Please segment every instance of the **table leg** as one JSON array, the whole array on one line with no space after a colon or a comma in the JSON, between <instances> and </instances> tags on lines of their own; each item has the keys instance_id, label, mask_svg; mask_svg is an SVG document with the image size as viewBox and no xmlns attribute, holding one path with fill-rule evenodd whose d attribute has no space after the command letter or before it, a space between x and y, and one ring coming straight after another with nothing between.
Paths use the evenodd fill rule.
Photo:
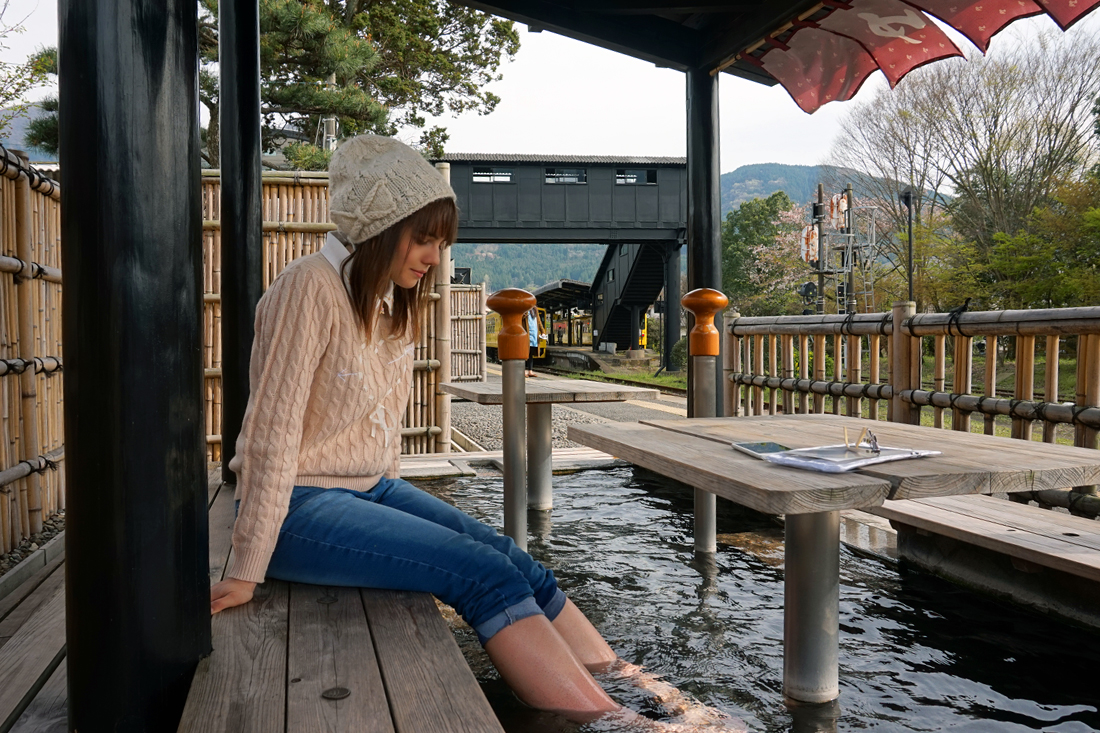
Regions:
<instances>
[{"instance_id":1,"label":"table leg","mask_svg":"<svg viewBox=\"0 0 1100 733\"><path fill-rule=\"evenodd\" d=\"M809 514L785 515L784 689L785 696L799 701L815 703L828 702L838 697L839 535L839 510Z\"/></svg>"},{"instance_id":2,"label":"table leg","mask_svg":"<svg viewBox=\"0 0 1100 733\"><path fill-rule=\"evenodd\" d=\"M715 494L695 487L694 492L694 551L702 553L716 553L716 498Z\"/></svg>"},{"instance_id":3,"label":"table leg","mask_svg":"<svg viewBox=\"0 0 1100 733\"><path fill-rule=\"evenodd\" d=\"M552 403L531 403L526 406L527 414L527 508L538 510L549 510L553 507L552 484Z\"/></svg>"},{"instance_id":4,"label":"table leg","mask_svg":"<svg viewBox=\"0 0 1100 733\"><path fill-rule=\"evenodd\" d=\"M524 414L525 402L524 364L523 360L503 360L502 371L504 494L504 534L512 538L520 549L527 550L526 468L526 423Z\"/></svg>"}]
</instances>

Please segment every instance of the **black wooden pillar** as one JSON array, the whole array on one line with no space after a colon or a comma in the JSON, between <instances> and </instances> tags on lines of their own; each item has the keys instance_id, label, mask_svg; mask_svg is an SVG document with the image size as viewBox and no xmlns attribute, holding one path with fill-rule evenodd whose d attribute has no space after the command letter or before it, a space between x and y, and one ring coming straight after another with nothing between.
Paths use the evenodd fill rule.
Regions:
<instances>
[{"instance_id":1,"label":"black wooden pillar","mask_svg":"<svg viewBox=\"0 0 1100 733\"><path fill-rule=\"evenodd\" d=\"M223 388L222 444L223 480L234 484L237 478L229 469L249 395L249 363L254 334L255 309L262 294L262 240L259 27L258 0L222 0L219 5L220 120L221 220L221 270L222 383Z\"/></svg>"},{"instance_id":2,"label":"black wooden pillar","mask_svg":"<svg viewBox=\"0 0 1100 733\"><path fill-rule=\"evenodd\" d=\"M175 730L197 660L210 650L207 502L203 408L201 223L197 83L197 4L192 0L59 0L60 158L65 174L61 206L64 279L65 433L67 493L66 562L69 728L83 733Z\"/></svg>"},{"instance_id":3,"label":"black wooden pillar","mask_svg":"<svg viewBox=\"0 0 1100 733\"><path fill-rule=\"evenodd\" d=\"M718 74L711 74L707 69L692 69L687 72L687 166L688 186L687 195L688 211L687 232L688 254L688 291L704 287L720 290L722 277L721 262L721 206L720 183ZM723 415L722 389L716 389L716 415ZM717 385L722 385L722 357L716 358ZM689 395L693 386L692 366L689 358ZM692 412L692 400L689 396L688 409Z\"/></svg>"},{"instance_id":4,"label":"black wooden pillar","mask_svg":"<svg viewBox=\"0 0 1100 733\"><path fill-rule=\"evenodd\" d=\"M681 245L678 241L668 246L665 259L665 309L663 342L663 365L666 371L674 372L679 371L679 367L673 363L671 355L673 348L680 338L680 320L681 308L680 301L681 295L680 291Z\"/></svg>"}]
</instances>

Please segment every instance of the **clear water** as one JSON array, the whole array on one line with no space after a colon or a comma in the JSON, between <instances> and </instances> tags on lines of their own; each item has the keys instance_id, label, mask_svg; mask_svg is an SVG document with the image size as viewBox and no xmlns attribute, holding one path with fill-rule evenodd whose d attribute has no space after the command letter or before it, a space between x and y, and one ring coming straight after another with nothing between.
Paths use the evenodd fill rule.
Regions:
<instances>
[{"instance_id":1,"label":"clear water","mask_svg":"<svg viewBox=\"0 0 1100 733\"><path fill-rule=\"evenodd\" d=\"M561 585L624 659L643 665L701 701L742 719L752 731L1056 731L1060 733L1100 730L1100 635L980 596L934 577L912 572L842 549L840 603L840 697L835 705L788 708L782 697L782 532L769 518L720 500L718 518L720 546L713 565L699 564L692 551L691 489L638 469L623 468L554 477L555 508L552 513L530 513L530 553L553 569ZM508 733L585 730L551 715L523 708L501 683L469 630L460 633L461 645ZM502 484L499 475L457 479L424 487L498 528L502 524ZM658 719L662 710L632 687L609 689L617 701Z\"/></svg>"}]
</instances>

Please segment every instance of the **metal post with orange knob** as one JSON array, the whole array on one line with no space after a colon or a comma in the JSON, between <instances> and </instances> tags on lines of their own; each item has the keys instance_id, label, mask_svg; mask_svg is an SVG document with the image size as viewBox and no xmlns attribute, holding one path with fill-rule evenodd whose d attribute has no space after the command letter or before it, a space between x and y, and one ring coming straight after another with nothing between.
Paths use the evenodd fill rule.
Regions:
<instances>
[{"instance_id":1,"label":"metal post with orange knob","mask_svg":"<svg viewBox=\"0 0 1100 733\"><path fill-rule=\"evenodd\" d=\"M504 492L504 534L512 538L519 548L525 550L527 545L526 454L526 435L524 363L529 356L529 337L521 322L525 313L537 304L535 297L522 289L508 288L496 292L487 299L487 307L501 315L502 325L497 337L498 355L502 365L502 381Z\"/></svg>"},{"instance_id":2,"label":"metal post with orange knob","mask_svg":"<svg viewBox=\"0 0 1100 733\"><path fill-rule=\"evenodd\" d=\"M719 291L708 288L698 288L682 296L681 305L695 315L695 324L689 334L689 353L692 359L693 388L691 397L693 409L693 418L716 417L716 361L720 353L720 334L714 323L715 316L728 305L728 298ZM696 487L694 501L695 507L694 548L697 553L716 553L716 496Z\"/></svg>"}]
</instances>

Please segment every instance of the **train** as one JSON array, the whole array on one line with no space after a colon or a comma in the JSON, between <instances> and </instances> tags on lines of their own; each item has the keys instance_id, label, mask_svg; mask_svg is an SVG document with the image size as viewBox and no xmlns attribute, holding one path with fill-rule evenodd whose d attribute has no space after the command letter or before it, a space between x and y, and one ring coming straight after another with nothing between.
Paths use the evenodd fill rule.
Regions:
<instances>
[{"instance_id":1,"label":"train","mask_svg":"<svg viewBox=\"0 0 1100 733\"><path fill-rule=\"evenodd\" d=\"M486 344L487 358L491 361L498 362L497 336L501 328L501 316L492 310L486 314ZM535 359L544 359L549 341L549 336L546 325L548 321L546 311L542 308L537 308L538 324L537 347L531 355ZM521 322L525 330L527 329L527 319L522 317Z\"/></svg>"}]
</instances>

